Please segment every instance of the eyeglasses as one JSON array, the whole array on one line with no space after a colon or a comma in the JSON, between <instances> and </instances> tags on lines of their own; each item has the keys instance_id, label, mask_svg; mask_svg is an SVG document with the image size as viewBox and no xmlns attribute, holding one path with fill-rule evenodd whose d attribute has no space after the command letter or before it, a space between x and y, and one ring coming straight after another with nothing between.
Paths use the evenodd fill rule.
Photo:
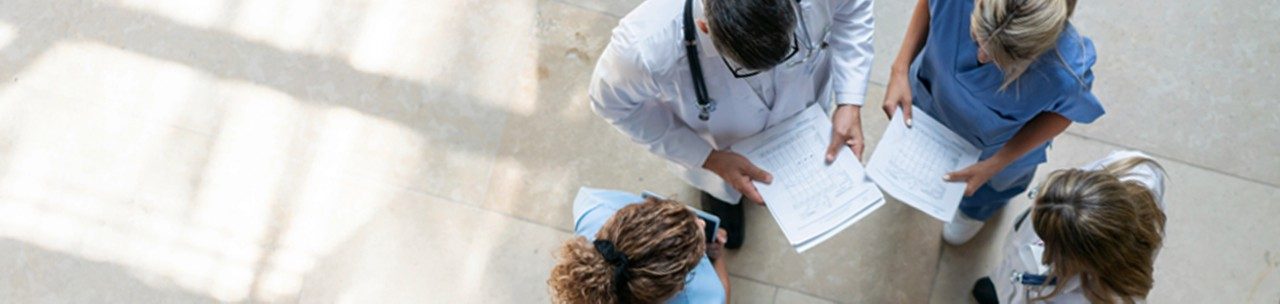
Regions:
<instances>
[{"instance_id":1,"label":"eyeglasses","mask_svg":"<svg viewBox=\"0 0 1280 304\"><path fill-rule=\"evenodd\" d=\"M796 0L794 8L798 16L800 33L793 33L793 39L790 52L783 58L781 62L787 62L788 66L793 66L805 62L813 56L815 47L809 34L809 30L803 12L803 8L799 6L801 0ZM764 69L750 69L735 65L722 56L720 57L735 78L747 78L769 70L772 68ZM806 54L799 61L789 61L799 53L801 44L805 46ZM802 44L799 37L804 37Z\"/></svg>"},{"instance_id":2,"label":"eyeglasses","mask_svg":"<svg viewBox=\"0 0 1280 304\"><path fill-rule=\"evenodd\" d=\"M753 76L768 70L770 69L750 69L736 65L727 60L723 55L721 59L728 68L735 78L745 78ZM793 36L793 42L791 46L791 49L787 55L783 58L782 62L786 62L796 55L799 51L799 44L794 34Z\"/></svg>"}]
</instances>

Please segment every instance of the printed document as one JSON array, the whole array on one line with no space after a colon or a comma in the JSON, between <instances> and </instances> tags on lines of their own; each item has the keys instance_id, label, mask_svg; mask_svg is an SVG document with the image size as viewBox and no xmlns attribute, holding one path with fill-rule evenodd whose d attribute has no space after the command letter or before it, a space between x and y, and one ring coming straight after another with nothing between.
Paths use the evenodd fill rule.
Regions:
<instances>
[{"instance_id":1,"label":"printed document","mask_svg":"<svg viewBox=\"0 0 1280 304\"><path fill-rule=\"evenodd\" d=\"M817 245L861 219L884 204L883 194L866 176L863 167L847 146L841 146L835 162L826 164L825 153L832 134L832 127L829 119L819 107L812 106L799 114L733 146L732 150L741 154L772 175L772 183L767 185L759 182L754 183L767 204L767 208L778 223L789 242L800 253Z\"/></svg>"},{"instance_id":2,"label":"printed document","mask_svg":"<svg viewBox=\"0 0 1280 304\"><path fill-rule=\"evenodd\" d=\"M904 125L901 108L895 113L868 164L867 171L871 179L888 194L925 213L946 222L951 221L963 196L966 184L962 182L947 182L942 178L945 174L963 169L977 162L981 150L918 108L913 108L913 125L910 129Z\"/></svg>"}]
</instances>

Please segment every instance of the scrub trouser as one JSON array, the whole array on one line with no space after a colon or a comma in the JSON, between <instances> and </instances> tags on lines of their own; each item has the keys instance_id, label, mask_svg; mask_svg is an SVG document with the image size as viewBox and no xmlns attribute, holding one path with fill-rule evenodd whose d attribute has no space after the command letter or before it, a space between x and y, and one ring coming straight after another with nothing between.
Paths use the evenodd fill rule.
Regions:
<instances>
[{"instance_id":1,"label":"scrub trouser","mask_svg":"<svg viewBox=\"0 0 1280 304\"><path fill-rule=\"evenodd\" d=\"M959 207L959 211L969 218L982 221L985 221L1002 208L1007 205L1012 198L1026 191L1033 177L1035 170L1033 169L1022 177L1017 179L1009 188L1002 190L993 189L991 181L982 185L972 196L964 197L961 202Z\"/></svg>"}]
</instances>

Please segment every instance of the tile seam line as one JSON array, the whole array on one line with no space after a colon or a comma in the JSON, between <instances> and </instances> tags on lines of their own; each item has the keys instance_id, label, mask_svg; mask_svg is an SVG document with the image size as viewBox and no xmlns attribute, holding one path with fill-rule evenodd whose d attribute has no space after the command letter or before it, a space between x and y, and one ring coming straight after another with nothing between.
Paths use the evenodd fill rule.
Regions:
<instances>
[{"instance_id":1,"label":"tile seam line","mask_svg":"<svg viewBox=\"0 0 1280 304\"><path fill-rule=\"evenodd\" d=\"M1263 186L1270 188L1280 188L1280 184L1276 184L1249 177L1244 176L1234 173L1228 172L1194 163L1183 159L1152 151L1110 141L1082 134L1072 131L1066 131L1067 134L1083 139L1117 147L1129 150L1141 151L1154 157L1167 159L1176 162L1195 168L1223 175Z\"/></svg>"},{"instance_id":2,"label":"tile seam line","mask_svg":"<svg viewBox=\"0 0 1280 304\"><path fill-rule=\"evenodd\" d=\"M584 6L576 3L568 2L564 0L551 0L549 1L559 3L561 4L584 10L601 14L612 17L616 19L620 19L624 16L620 16L602 9L597 9Z\"/></svg>"},{"instance_id":3,"label":"tile seam line","mask_svg":"<svg viewBox=\"0 0 1280 304\"><path fill-rule=\"evenodd\" d=\"M732 278L736 278L740 280L753 282L754 283L770 287L772 287L774 291L773 295L769 302L772 303L776 303L777 290L783 288L774 284L735 274L731 271L729 275ZM739 300L734 302L740 302L742 299L737 299Z\"/></svg>"},{"instance_id":4,"label":"tile seam line","mask_svg":"<svg viewBox=\"0 0 1280 304\"><path fill-rule=\"evenodd\" d=\"M526 219L510 215L504 213L459 201L451 198L406 186L392 183L390 186L403 190L427 196L457 205L487 213L498 215L502 217L537 226L551 229L557 231L572 234L573 231L558 228L539 223Z\"/></svg>"},{"instance_id":5,"label":"tile seam line","mask_svg":"<svg viewBox=\"0 0 1280 304\"><path fill-rule=\"evenodd\" d=\"M781 287L776 286L772 286L774 287L772 296L769 303L778 304L778 300L777 300L779 292L779 289L781 289Z\"/></svg>"},{"instance_id":6,"label":"tile seam line","mask_svg":"<svg viewBox=\"0 0 1280 304\"><path fill-rule=\"evenodd\" d=\"M773 287L777 290L785 289L796 293L815 298L835 303L845 303L840 301L830 299L826 297L819 296L806 292L782 286L772 283L738 274L734 274L734 272L730 271L730 276L760 284L769 286ZM774 302L776 303L777 291L775 292Z\"/></svg>"},{"instance_id":7,"label":"tile seam line","mask_svg":"<svg viewBox=\"0 0 1280 304\"><path fill-rule=\"evenodd\" d=\"M928 294L927 302L932 302L932 295L936 290L937 286L938 278L941 273L941 269L942 263L946 249L949 245L941 240L939 240L940 245L937 251L937 261L935 264L934 274L931 279L930 286Z\"/></svg>"}]
</instances>

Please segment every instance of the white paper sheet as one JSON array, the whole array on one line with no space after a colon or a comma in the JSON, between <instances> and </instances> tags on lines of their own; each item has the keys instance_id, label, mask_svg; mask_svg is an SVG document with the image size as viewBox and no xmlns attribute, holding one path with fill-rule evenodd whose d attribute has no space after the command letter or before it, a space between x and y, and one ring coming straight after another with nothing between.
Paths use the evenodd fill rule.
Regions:
<instances>
[{"instance_id":1,"label":"white paper sheet","mask_svg":"<svg viewBox=\"0 0 1280 304\"><path fill-rule=\"evenodd\" d=\"M918 108L913 108L913 126L909 129L904 125L901 108L895 113L870 160L867 167L868 174L886 193L915 208L945 222L951 221L963 196L965 182L947 182L942 179L945 174L962 169L976 162L982 151Z\"/></svg>"},{"instance_id":2,"label":"white paper sheet","mask_svg":"<svg viewBox=\"0 0 1280 304\"><path fill-rule=\"evenodd\" d=\"M773 177L772 183L767 185L759 182L754 184L765 200L768 208L789 241L800 253L817 245L856 222L884 204L883 194L866 176L862 166L848 148L842 147L835 162L829 165L825 162L825 152L832 133L829 118L816 106L812 106L801 113L759 134L735 144L732 149L750 159L754 164L771 173Z\"/></svg>"}]
</instances>

